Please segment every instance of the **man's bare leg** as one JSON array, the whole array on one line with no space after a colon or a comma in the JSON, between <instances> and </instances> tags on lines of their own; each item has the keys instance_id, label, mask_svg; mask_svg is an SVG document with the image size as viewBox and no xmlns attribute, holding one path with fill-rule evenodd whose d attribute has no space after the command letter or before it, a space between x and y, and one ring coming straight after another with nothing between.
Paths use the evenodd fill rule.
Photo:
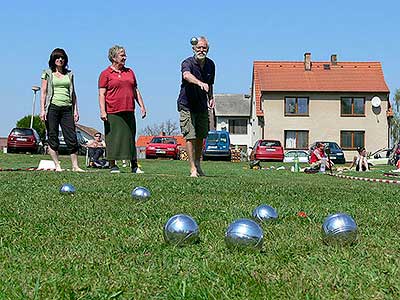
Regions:
<instances>
[{"instance_id":1,"label":"man's bare leg","mask_svg":"<svg viewBox=\"0 0 400 300\"><path fill-rule=\"evenodd\" d=\"M195 165L197 172L198 175L201 176L205 176L205 175L201 168L200 163L202 152L203 143L203 139L196 139L195 144Z\"/></svg>"},{"instance_id":2,"label":"man's bare leg","mask_svg":"<svg viewBox=\"0 0 400 300\"><path fill-rule=\"evenodd\" d=\"M198 177L197 171L195 163L195 154L194 152L197 144L196 139L188 139L186 142L186 146L188 157L190 168L190 176L193 177Z\"/></svg>"}]
</instances>

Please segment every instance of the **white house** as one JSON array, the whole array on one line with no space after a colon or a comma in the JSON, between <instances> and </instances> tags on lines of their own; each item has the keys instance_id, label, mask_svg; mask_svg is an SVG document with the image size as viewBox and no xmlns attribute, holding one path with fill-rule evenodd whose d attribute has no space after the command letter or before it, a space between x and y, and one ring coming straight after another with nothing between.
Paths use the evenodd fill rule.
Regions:
<instances>
[{"instance_id":1,"label":"white house","mask_svg":"<svg viewBox=\"0 0 400 300\"><path fill-rule=\"evenodd\" d=\"M251 113L250 111L251 99L250 95L240 94L215 94L214 96L216 104L215 110L216 124L216 130L225 130L229 132L232 146L238 146L247 151L248 148L252 146L250 132L251 134L251 128L250 119Z\"/></svg>"}]
</instances>

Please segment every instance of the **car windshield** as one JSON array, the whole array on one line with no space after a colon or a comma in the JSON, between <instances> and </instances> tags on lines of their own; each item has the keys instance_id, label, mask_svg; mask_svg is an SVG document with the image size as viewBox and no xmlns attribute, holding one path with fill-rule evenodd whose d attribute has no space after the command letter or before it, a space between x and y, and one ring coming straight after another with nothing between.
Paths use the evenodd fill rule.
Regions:
<instances>
[{"instance_id":1,"label":"car windshield","mask_svg":"<svg viewBox=\"0 0 400 300\"><path fill-rule=\"evenodd\" d=\"M340 149L337 143L333 142L329 142L327 143L330 149L333 150L338 150Z\"/></svg>"},{"instance_id":2,"label":"car windshield","mask_svg":"<svg viewBox=\"0 0 400 300\"><path fill-rule=\"evenodd\" d=\"M219 141L225 143L227 142L227 138L226 134L224 134L212 133L208 135L207 140L210 143L217 143Z\"/></svg>"},{"instance_id":3,"label":"car windshield","mask_svg":"<svg viewBox=\"0 0 400 300\"><path fill-rule=\"evenodd\" d=\"M164 138L163 141L164 144L176 144L176 140L172 138Z\"/></svg>"},{"instance_id":4,"label":"car windshield","mask_svg":"<svg viewBox=\"0 0 400 300\"><path fill-rule=\"evenodd\" d=\"M261 141L260 144L260 146L271 147L280 147L281 145L279 141Z\"/></svg>"},{"instance_id":5,"label":"car windshield","mask_svg":"<svg viewBox=\"0 0 400 300\"><path fill-rule=\"evenodd\" d=\"M31 129L17 128L15 128L12 132L13 135L17 136L21 136L32 135L33 133Z\"/></svg>"},{"instance_id":6,"label":"car windshield","mask_svg":"<svg viewBox=\"0 0 400 300\"><path fill-rule=\"evenodd\" d=\"M297 153L298 158L299 157L307 157L308 155L308 154L302 151L292 151L288 152L284 155L287 157L295 157Z\"/></svg>"},{"instance_id":7,"label":"car windshield","mask_svg":"<svg viewBox=\"0 0 400 300\"><path fill-rule=\"evenodd\" d=\"M177 143L175 139L173 138L168 138L156 137L151 140L151 143L166 144L175 144Z\"/></svg>"},{"instance_id":8,"label":"car windshield","mask_svg":"<svg viewBox=\"0 0 400 300\"><path fill-rule=\"evenodd\" d=\"M306 152L300 151L302 152L297 152L297 155L300 157L308 157L308 154Z\"/></svg>"}]
</instances>

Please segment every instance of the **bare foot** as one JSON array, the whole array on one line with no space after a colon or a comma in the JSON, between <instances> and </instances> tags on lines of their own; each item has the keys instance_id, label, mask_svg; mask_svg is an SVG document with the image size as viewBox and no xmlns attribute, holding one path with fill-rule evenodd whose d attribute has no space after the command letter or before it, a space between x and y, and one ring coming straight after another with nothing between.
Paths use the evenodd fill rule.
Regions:
<instances>
[{"instance_id":1,"label":"bare foot","mask_svg":"<svg viewBox=\"0 0 400 300\"><path fill-rule=\"evenodd\" d=\"M198 175L197 170L193 171L192 170L190 177L198 177Z\"/></svg>"},{"instance_id":2,"label":"bare foot","mask_svg":"<svg viewBox=\"0 0 400 300\"><path fill-rule=\"evenodd\" d=\"M195 163L195 165L198 177L199 176L206 176L202 169L201 170L200 163Z\"/></svg>"},{"instance_id":3,"label":"bare foot","mask_svg":"<svg viewBox=\"0 0 400 300\"><path fill-rule=\"evenodd\" d=\"M76 167L71 170L74 172L86 172L86 171L78 167Z\"/></svg>"},{"instance_id":4,"label":"bare foot","mask_svg":"<svg viewBox=\"0 0 400 300\"><path fill-rule=\"evenodd\" d=\"M197 167L197 172L198 176L207 176L205 174L200 167Z\"/></svg>"}]
</instances>

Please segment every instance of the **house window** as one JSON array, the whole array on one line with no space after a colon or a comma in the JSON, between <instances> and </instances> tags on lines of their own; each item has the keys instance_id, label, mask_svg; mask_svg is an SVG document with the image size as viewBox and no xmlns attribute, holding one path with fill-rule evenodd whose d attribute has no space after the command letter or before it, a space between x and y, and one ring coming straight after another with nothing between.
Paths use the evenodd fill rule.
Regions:
<instances>
[{"instance_id":1,"label":"house window","mask_svg":"<svg viewBox=\"0 0 400 300\"><path fill-rule=\"evenodd\" d=\"M286 97L285 100L285 116L308 116L309 114L309 98L305 97Z\"/></svg>"},{"instance_id":2,"label":"house window","mask_svg":"<svg viewBox=\"0 0 400 300\"><path fill-rule=\"evenodd\" d=\"M353 150L357 148L358 147L364 147L365 145L365 132L363 131L341 131L341 147L344 149L349 150Z\"/></svg>"},{"instance_id":3,"label":"house window","mask_svg":"<svg viewBox=\"0 0 400 300\"><path fill-rule=\"evenodd\" d=\"M341 116L365 116L365 98L359 97L342 97L341 100Z\"/></svg>"},{"instance_id":4,"label":"house window","mask_svg":"<svg viewBox=\"0 0 400 300\"><path fill-rule=\"evenodd\" d=\"M230 119L229 122L229 132L232 134L236 134L241 135L239 134L246 135L247 133L247 119Z\"/></svg>"},{"instance_id":5,"label":"house window","mask_svg":"<svg viewBox=\"0 0 400 300\"><path fill-rule=\"evenodd\" d=\"M289 130L285 131L285 149L308 149L308 145L309 133L308 131L294 131Z\"/></svg>"}]
</instances>

